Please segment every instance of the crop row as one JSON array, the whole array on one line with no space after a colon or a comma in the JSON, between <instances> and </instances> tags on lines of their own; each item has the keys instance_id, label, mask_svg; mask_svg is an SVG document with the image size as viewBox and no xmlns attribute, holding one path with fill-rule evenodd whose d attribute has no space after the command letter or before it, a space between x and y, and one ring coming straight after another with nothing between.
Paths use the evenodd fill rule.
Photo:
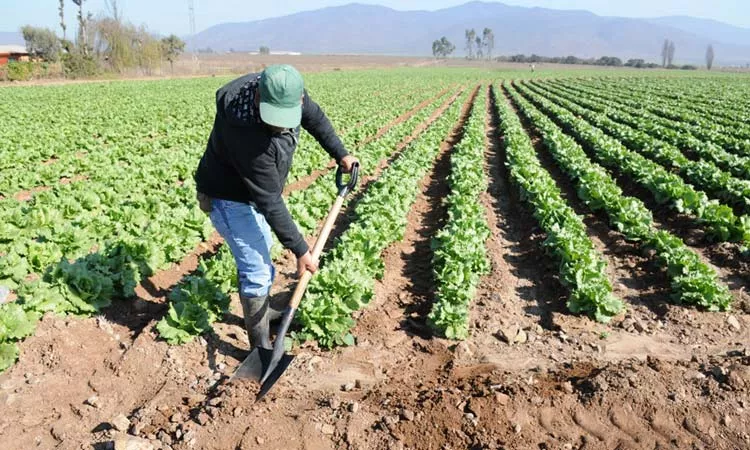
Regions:
<instances>
[{"instance_id":1,"label":"crop row","mask_svg":"<svg viewBox=\"0 0 750 450\"><path fill-rule=\"evenodd\" d=\"M497 101L497 111L500 118L500 127L505 143L505 150L511 181L519 187L522 199L530 204L541 227L547 235L544 245L559 263L560 282L570 290L567 306L571 312L588 314L598 321L606 322L624 309L622 302L612 294L612 287L605 273L606 263L587 234L582 218L576 214L564 199L553 178L542 166L530 139L518 117L504 97Z\"/></svg>"},{"instance_id":2,"label":"crop row","mask_svg":"<svg viewBox=\"0 0 750 450\"><path fill-rule=\"evenodd\" d=\"M417 196L421 180L432 165L439 151L440 145L458 119L463 104L469 93L465 92L459 99L425 131L419 139L412 141L370 186L355 207L355 220L336 242L334 248L329 252L319 273L314 277L300 306L297 318L303 327L296 337L303 340L315 339L321 346L349 345L355 342L350 330L354 323L351 314L368 304L374 296L375 278L382 278L384 267L380 254L389 244L403 238L408 213Z\"/></svg>"},{"instance_id":3,"label":"crop row","mask_svg":"<svg viewBox=\"0 0 750 450\"><path fill-rule=\"evenodd\" d=\"M722 129L717 129L711 124L699 125L663 117L661 115L650 112L645 108L648 100L626 98L623 93L610 93L607 89L595 90L575 85L562 85L567 91L572 91L573 95L582 95L593 96L602 101L608 101L610 106L618 109L640 122L638 124L647 126L647 131L674 144L681 148L706 155L710 152L727 153L746 158L750 155L750 141L745 138L734 137ZM668 109L665 105L660 105L660 109L664 112ZM740 127L742 123L738 123L735 128ZM720 159L727 159L726 155Z\"/></svg>"},{"instance_id":4,"label":"crop row","mask_svg":"<svg viewBox=\"0 0 750 450\"><path fill-rule=\"evenodd\" d=\"M636 128L683 150L689 155L712 162L721 168L730 172L734 175L746 179L750 179L750 158L731 153L709 142L705 142L697 139L688 134L675 132L672 128L663 126L653 122L649 117L643 117L640 111L616 103L599 100L591 107L606 114L612 119ZM558 91L579 99L584 95L590 102L597 94L571 89L565 86L557 85L562 88Z\"/></svg>"},{"instance_id":5,"label":"crop row","mask_svg":"<svg viewBox=\"0 0 750 450\"><path fill-rule=\"evenodd\" d=\"M700 260L699 256L685 245L682 240L666 231L656 229L651 213L639 199L623 195L622 190L604 168L591 162L586 153L573 138L567 135L551 120L541 113L529 102L523 98L513 89L509 88L510 94L522 112L541 133L546 147L562 169L575 183L579 197L593 211L602 211L606 213L613 228L622 233L627 240L638 243L644 251L653 249L656 260L666 268L671 281L672 297L676 302L698 305L711 310L724 310L728 308L732 300L727 287L718 281L716 273Z\"/></svg>"},{"instance_id":6,"label":"crop row","mask_svg":"<svg viewBox=\"0 0 750 450\"><path fill-rule=\"evenodd\" d=\"M450 156L451 172L448 181L451 192L446 196L447 220L443 228L436 234L432 244L434 255L432 260L435 283L435 299L428 319L431 326L440 334L451 339L463 339L468 336L469 316L469 306L475 295L481 276L487 273L490 269L485 242L490 235L484 208L480 199L488 184L484 172L485 126L487 95L484 91L478 95L460 141L453 149Z\"/></svg>"},{"instance_id":7,"label":"crop row","mask_svg":"<svg viewBox=\"0 0 750 450\"><path fill-rule=\"evenodd\" d=\"M720 241L728 241L747 242L750 237L750 222L746 216L740 218L735 215L730 207L709 199L704 192L695 190L692 186L684 182L679 176L668 171L660 165L639 154L628 149L617 140L561 107L522 86L518 86L521 93L589 148L599 163L612 170L623 173L651 192L658 203L670 203L677 211L692 215L705 226L709 235Z\"/></svg>"},{"instance_id":8,"label":"crop row","mask_svg":"<svg viewBox=\"0 0 750 450\"><path fill-rule=\"evenodd\" d=\"M640 127L631 127L615 121L608 117L619 117L619 113L607 106L602 106L597 100L572 96L557 90L535 84L527 86L534 91L573 112L617 139L630 148L667 167L675 169L688 182L743 212L750 211L750 181L734 178L711 163L703 160L694 161L687 158L679 149L644 132L640 131Z\"/></svg>"}]
</instances>

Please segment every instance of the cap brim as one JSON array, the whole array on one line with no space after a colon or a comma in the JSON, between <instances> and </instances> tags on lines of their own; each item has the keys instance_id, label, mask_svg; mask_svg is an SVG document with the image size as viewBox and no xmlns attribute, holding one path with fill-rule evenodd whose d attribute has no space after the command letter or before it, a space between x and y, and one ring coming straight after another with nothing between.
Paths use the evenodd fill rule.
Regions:
<instances>
[{"instance_id":1,"label":"cap brim","mask_svg":"<svg viewBox=\"0 0 750 450\"><path fill-rule=\"evenodd\" d=\"M302 111L301 105L290 108L284 108L268 103L260 102L259 106L261 119L265 123L273 126L285 128L295 128L300 125L301 121Z\"/></svg>"}]
</instances>

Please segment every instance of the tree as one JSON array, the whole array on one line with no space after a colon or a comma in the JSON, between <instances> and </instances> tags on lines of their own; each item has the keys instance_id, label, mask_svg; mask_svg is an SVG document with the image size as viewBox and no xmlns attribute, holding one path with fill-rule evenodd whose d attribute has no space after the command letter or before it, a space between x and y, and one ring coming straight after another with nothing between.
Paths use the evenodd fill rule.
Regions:
<instances>
[{"instance_id":1,"label":"tree","mask_svg":"<svg viewBox=\"0 0 750 450\"><path fill-rule=\"evenodd\" d=\"M476 46L477 50L476 51L476 55L477 59L482 59L483 57L483 53L482 38L478 36L475 39Z\"/></svg>"},{"instance_id":2,"label":"tree","mask_svg":"<svg viewBox=\"0 0 750 450\"><path fill-rule=\"evenodd\" d=\"M161 42L162 55L170 62L170 68L173 73L173 63L179 56L184 50L186 43L177 36L173 34L169 36L162 39Z\"/></svg>"},{"instance_id":3,"label":"tree","mask_svg":"<svg viewBox=\"0 0 750 450\"><path fill-rule=\"evenodd\" d=\"M468 60L473 58L473 47L476 37L476 33L474 29L466 29L465 32L467 55Z\"/></svg>"},{"instance_id":4,"label":"tree","mask_svg":"<svg viewBox=\"0 0 750 450\"><path fill-rule=\"evenodd\" d=\"M59 0L59 8L58 6L60 20L60 24L63 34L63 40L67 40L66 33L66 27L64 19L64 0Z\"/></svg>"},{"instance_id":5,"label":"tree","mask_svg":"<svg viewBox=\"0 0 750 450\"><path fill-rule=\"evenodd\" d=\"M492 57L492 52L494 49L494 35L493 31L489 28L484 28L483 33L483 45L486 50L485 55L489 61Z\"/></svg>"},{"instance_id":6,"label":"tree","mask_svg":"<svg viewBox=\"0 0 750 450\"><path fill-rule=\"evenodd\" d=\"M88 22L90 22L92 18L90 14L88 16L84 16L83 7L84 0L71 0L79 7L78 16L79 26L78 39L78 43L79 49L84 56L88 55L89 51L89 43L87 30Z\"/></svg>"},{"instance_id":7,"label":"tree","mask_svg":"<svg viewBox=\"0 0 750 450\"><path fill-rule=\"evenodd\" d=\"M60 42L58 38L53 31L47 28L42 28L34 27L30 25L26 25L20 29L26 44L26 48L30 55L43 60L53 62L59 59L61 47Z\"/></svg>"},{"instance_id":8,"label":"tree","mask_svg":"<svg viewBox=\"0 0 750 450\"><path fill-rule=\"evenodd\" d=\"M711 70L713 65L714 57L715 56L713 47L712 45L708 45L705 58L706 58L706 65L708 70Z\"/></svg>"},{"instance_id":9,"label":"tree","mask_svg":"<svg viewBox=\"0 0 750 450\"><path fill-rule=\"evenodd\" d=\"M437 58L441 58L445 59L448 55L452 54L456 47L444 36L442 38L433 42L432 47L433 55Z\"/></svg>"},{"instance_id":10,"label":"tree","mask_svg":"<svg viewBox=\"0 0 750 450\"><path fill-rule=\"evenodd\" d=\"M665 40L662 47L661 54L662 62L662 66L665 67L667 66L668 57L669 53L669 46L670 42L667 38Z\"/></svg>"},{"instance_id":11,"label":"tree","mask_svg":"<svg viewBox=\"0 0 750 450\"><path fill-rule=\"evenodd\" d=\"M673 41L669 42L668 52L667 63L668 61L668 66L672 66L673 64L675 53L675 45Z\"/></svg>"},{"instance_id":12,"label":"tree","mask_svg":"<svg viewBox=\"0 0 750 450\"><path fill-rule=\"evenodd\" d=\"M270 53L270 48L267 46L260 46L259 50L259 54L262 55L269 55Z\"/></svg>"}]
</instances>

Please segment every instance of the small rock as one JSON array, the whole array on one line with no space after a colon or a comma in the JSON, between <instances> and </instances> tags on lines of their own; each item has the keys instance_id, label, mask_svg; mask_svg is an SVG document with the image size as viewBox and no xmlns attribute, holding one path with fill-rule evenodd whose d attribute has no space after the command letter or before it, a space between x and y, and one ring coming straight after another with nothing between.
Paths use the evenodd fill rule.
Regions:
<instances>
[{"instance_id":1,"label":"small rock","mask_svg":"<svg viewBox=\"0 0 750 450\"><path fill-rule=\"evenodd\" d=\"M333 435L335 432L335 428L333 425L329 424L323 424L321 427L321 432L326 435Z\"/></svg>"},{"instance_id":2,"label":"small rock","mask_svg":"<svg viewBox=\"0 0 750 450\"><path fill-rule=\"evenodd\" d=\"M218 407L222 404L222 399L219 397L215 397L208 401L209 406Z\"/></svg>"},{"instance_id":3,"label":"small rock","mask_svg":"<svg viewBox=\"0 0 750 450\"><path fill-rule=\"evenodd\" d=\"M645 332L649 329L639 320L634 320L634 321L633 325L636 330L641 333Z\"/></svg>"},{"instance_id":4,"label":"small rock","mask_svg":"<svg viewBox=\"0 0 750 450\"><path fill-rule=\"evenodd\" d=\"M94 395L85 400L84 404L88 405L94 408L98 408L100 406L99 399L97 395Z\"/></svg>"},{"instance_id":5,"label":"small rock","mask_svg":"<svg viewBox=\"0 0 750 450\"><path fill-rule=\"evenodd\" d=\"M574 388L571 382L569 381L567 381L563 383L562 386L563 391L569 394L573 394L574 392Z\"/></svg>"},{"instance_id":6,"label":"small rock","mask_svg":"<svg viewBox=\"0 0 750 450\"><path fill-rule=\"evenodd\" d=\"M116 430L125 433L130 427L130 421L125 415L121 414L114 418L111 422L112 425Z\"/></svg>"},{"instance_id":7,"label":"small rock","mask_svg":"<svg viewBox=\"0 0 750 450\"><path fill-rule=\"evenodd\" d=\"M182 423L183 421L183 419L181 413L177 412L170 417L170 422L175 423Z\"/></svg>"},{"instance_id":8,"label":"small rock","mask_svg":"<svg viewBox=\"0 0 750 450\"><path fill-rule=\"evenodd\" d=\"M406 420L409 421L413 421L415 417L415 415L413 411L407 409L403 409L401 412L401 417Z\"/></svg>"},{"instance_id":9,"label":"small rock","mask_svg":"<svg viewBox=\"0 0 750 450\"><path fill-rule=\"evenodd\" d=\"M679 395L675 392L670 392L668 395L668 399L674 401L676 401L678 396Z\"/></svg>"},{"instance_id":10,"label":"small rock","mask_svg":"<svg viewBox=\"0 0 750 450\"><path fill-rule=\"evenodd\" d=\"M711 368L711 372L714 377L718 380L721 381L726 374L726 372L724 368L720 366L715 366Z\"/></svg>"},{"instance_id":11,"label":"small rock","mask_svg":"<svg viewBox=\"0 0 750 450\"><path fill-rule=\"evenodd\" d=\"M172 443L172 438L169 434L162 430L157 435L157 439L163 443L169 445L173 444Z\"/></svg>"},{"instance_id":12,"label":"small rock","mask_svg":"<svg viewBox=\"0 0 750 450\"><path fill-rule=\"evenodd\" d=\"M738 332L741 328L740 324L737 318L733 315L729 315L727 318L727 323L729 327Z\"/></svg>"},{"instance_id":13,"label":"small rock","mask_svg":"<svg viewBox=\"0 0 750 450\"><path fill-rule=\"evenodd\" d=\"M256 439L257 444L259 445L263 445L265 442L264 438L257 436Z\"/></svg>"},{"instance_id":14,"label":"small rock","mask_svg":"<svg viewBox=\"0 0 750 450\"><path fill-rule=\"evenodd\" d=\"M476 417L473 413L469 412L467 413L465 413L464 416L467 420L472 421L473 421L477 418Z\"/></svg>"},{"instance_id":15,"label":"small rock","mask_svg":"<svg viewBox=\"0 0 750 450\"><path fill-rule=\"evenodd\" d=\"M139 438L134 436L126 435L120 435L115 439L114 444L114 450L154 450L154 446L147 440Z\"/></svg>"},{"instance_id":16,"label":"small rock","mask_svg":"<svg viewBox=\"0 0 750 450\"><path fill-rule=\"evenodd\" d=\"M516 326L508 326L498 330L497 335L501 340L509 344L513 344L518 334L520 329Z\"/></svg>"},{"instance_id":17,"label":"small rock","mask_svg":"<svg viewBox=\"0 0 750 450\"><path fill-rule=\"evenodd\" d=\"M363 383L361 379L357 379L356 381L355 379L355 388L358 389L362 389L363 387Z\"/></svg>"},{"instance_id":18,"label":"small rock","mask_svg":"<svg viewBox=\"0 0 750 450\"><path fill-rule=\"evenodd\" d=\"M563 446L563 450L571 450L573 449L573 445L569 443L567 443Z\"/></svg>"},{"instance_id":19,"label":"small rock","mask_svg":"<svg viewBox=\"0 0 750 450\"><path fill-rule=\"evenodd\" d=\"M728 415L724 415L721 421L722 425L728 426L731 424L732 420L730 416Z\"/></svg>"},{"instance_id":20,"label":"small rock","mask_svg":"<svg viewBox=\"0 0 750 450\"><path fill-rule=\"evenodd\" d=\"M516 434L520 434L522 430L522 428L520 424L516 424L514 427L514 431Z\"/></svg>"},{"instance_id":21,"label":"small rock","mask_svg":"<svg viewBox=\"0 0 750 450\"><path fill-rule=\"evenodd\" d=\"M629 330L635 327L634 326L635 321L631 318L626 318L620 323L620 327L626 330Z\"/></svg>"},{"instance_id":22,"label":"small rock","mask_svg":"<svg viewBox=\"0 0 750 450\"><path fill-rule=\"evenodd\" d=\"M199 424L203 426L204 426L208 423L210 419L209 415L204 412L201 412L197 415L196 419Z\"/></svg>"},{"instance_id":23,"label":"small rock","mask_svg":"<svg viewBox=\"0 0 750 450\"><path fill-rule=\"evenodd\" d=\"M737 390L741 390L747 386L750 386L750 367L734 364L736 365L731 366L728 372L727 377L727 383L732 389Z\"/></svg>"},{"instance_id":24,"label":"small rock","mask_svg":"<svg viewBox=\"0 0 750 450\"><path fill-rule=\"evenodd\" d=\"M522 329L519 329L517 334L514 339L514 342L519 344L523 344L527 342L528 340L528 336L526 332Z\"/></svg>"},{"instance_id":25,"label":"small rock","mask_svg":"<svg viewBox=\"0 0 750 450\"><path fill-rule=\"evenodd\" d=\"M226 364L224 363L218 363L216 366L217 370L220 371L224 371L225 367L226 369Z\"/></svg>"},{"instance_id":26,"label":"small rock","mask_svg":"<svg viewBox=\"0 0 750 450\"><path fill-rule=\"evenodd\" d=\"M535 333L538 335L542 335L544 332L544 330L542 326L538 324L535 327Z\"/></svg>"},{"instance_id":27,"label":"small rock","mask_svg":"<svg viewBox=\"0 0 750 450\"><path fill-rule=\"evenodd\" d=\"M348 410L352 413L357 413L360 407L359 403L358 402L354 402L350 404L349 403Z\"/></svg>"},{"instance_id":28,"label":"small rock","mask_svg":"<svg viewBox=\"0 0 750 450\"><path fill-rule=\"evenodd\" d=\"M336 410L339 408L341 403L339 399L335 397L333 397L328 400L328 403L331 409Z\"/></svg>"},{"instance_id":29,"label":"small rock","mask_svg":"<svg viewBox=\"0 0 750 450\"><path fill-rule=\"evenodd\" d=\"M243 411L241 407L236 407L233 412L233 416L236 417L238 417L243 414L242 413Z\"/></svg>"},{"instance_id":30,"label":"small rock","mask_svg":"<svg viewBox=\"0 0 750 450\"><path fill-rule=\"evenodd\" d=\"M356 385L352 382L351 382L342 386L342 390L346 392L349 392L354 390Z\"/></svg>"},{"instance_id":31,"label":"small rock","mask_svg":"<svg viewBox=\"0 0 750 450\"><path fill-rule=\"evenodd\" d=\"M510 399L508 395L501 392L495 392L495 399L500 405L505 406L507 405Z\"/></svg>"}]
</instances>

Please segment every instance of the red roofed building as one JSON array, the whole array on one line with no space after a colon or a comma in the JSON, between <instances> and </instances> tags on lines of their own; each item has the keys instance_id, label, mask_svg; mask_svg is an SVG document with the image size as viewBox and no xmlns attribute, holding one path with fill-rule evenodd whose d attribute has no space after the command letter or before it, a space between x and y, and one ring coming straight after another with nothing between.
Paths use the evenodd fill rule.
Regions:
<instances>
[{"instance_id":1,"label":"red roofed building","mask_svg":"<svg viewBox=\"0 0 750 450\"><path fill-rule=\"evenodd\" d=\"M6 65L8 62L15 61L29 61L29 54L24 46L16 45L0 45L0 66Z\"/></svg>"}]
</instances>

